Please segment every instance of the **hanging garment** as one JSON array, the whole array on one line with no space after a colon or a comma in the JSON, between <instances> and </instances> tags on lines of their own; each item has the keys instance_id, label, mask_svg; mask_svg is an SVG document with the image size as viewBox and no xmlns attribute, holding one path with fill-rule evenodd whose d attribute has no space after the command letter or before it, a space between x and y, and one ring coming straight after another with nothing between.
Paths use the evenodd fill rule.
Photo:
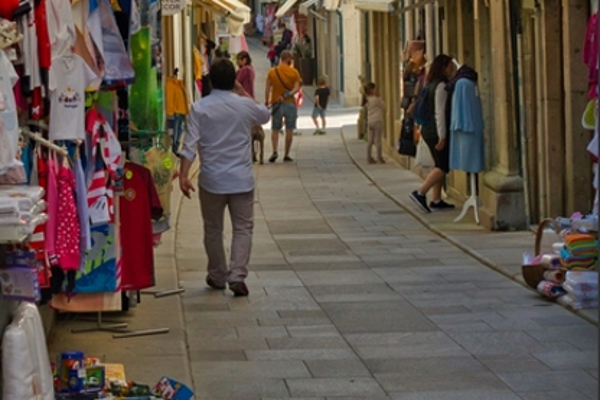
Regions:
<instances>
[{"instance_id":1,"label":"hanging garment","mask_svg":"<svg viewBox=\"0 0 600 400\"><path fill-rule=\"evenodd\" d=\"M82 253L92 248L89 211L87 199L87 194L85 177L80 157L76 157L74 161L75 192L76 196L77 212L79 216L80 226L80 246Z\"/></svg>"},{"instance_id":2,"label":"hanging garment","mask_svg":"<svg viewBox=\"0 0 600 400\"><path fill-rule=\"evenodd\" d=\"M24 78L27 83L24 89L26 93L30 93L35 89L41 87L40 62L39 58L37 29L35 17L36 15L34 6L35 6L34 0L25 0L30 6L31 10L21 17L18 21L20 29L24 36L21 46L24 54Z\"/></svg>"},{"instance_id":3,"label":"hanging garment","mask_svg":"<svg viewBox=\"0 0 600 400\"><path fill-rule=\"evenodd\" d=\"M126 161L124 169L124 195L120 197L120 211L122 258L122 290L141 290L155 285L152 222L153 215L156 218L161 216L163 212L150 171L145 167Z\"/></svg>"},{"instance_id":4,"label":"hanging garment","mask_svg":"<svg viewBox=\"0 0 600 400\"><path fill-rule=\"evenodd\" d=\"M452 101L450 131L451 131L450 150L450 160L449 165L451 170L462 170L467 172L476 173L484 170L484 158L485 154L484 145L484 122L481 101L476 82L469 79L464 78L458 80L455 85Z\"/></svg>"},{"instance_id":5,"label":"hanging garment","mask_svg":"<svg viewBox=\"0 0 600 400\"><path fill-rule=\"evenodd\" d=\"M186 92L184 83L182 80L172 77L167 77L165 85L165 105L167 118L176 114L187 115L189 110L188 101L188 97Z\"/></svg>"},{"instance_id":6,"label":"hanging garment","mask_svg":"<svg viewBox=\"0 0 600 400\"><path fill-rule=\"evenodd\" d=\"M131 60L123 42L123 39L118 28L113 11L108 0L97 0L99 9L102 32L103 50L103 54L105 69L103 81L106 85L110 86L130 84L134 81L135 74Z\"/></svg>"},{"instance_id":7,"label":"hanging garment","mask_svg":"<svg viewBox=\"0 0 600 400\"><path fill-rule=\"evenodd\" d=\"M591 99L596 97L596 93L598 81L598 73L597 75L598 67L598 32L597 28L598 20L598 12L589 19L586 31L584 44L582 54L583 61L588 69L588 80L590 87L587 97Z\"/></svg>"},{"instance_id":8,"label":"hanging garment","mask_svg":"<svg viewBox=\"0 0 600 400\"><path fill-rule=\"evenodd\" d=\"M60 169L58 177L58 208L56 232L56 252L58 264L63 270L68 271L78 270L81 266L80 225L75 198L75 180L72 170L63 165Z\"/></svg>"},{"instance_id":9,"label":"hanging garment","mask_svg":"<svg viewBox=\"0 0 600 400\"><path fill-rule=\"evenodd\" d=\"M116 179L117 173L121 160L122 148L119 141L110 125L102 113L93 108L86 113L86 125L87 139L90 145L91 151L91 162L94 166L98 161L102 161L109 175L112 179Z\"/></svg>"},{"instance_id":10,"label":"hanging garment","mask_svg":"<svg viewBox=\"0 0 600 400\"><path fill-rule=\"evenodd\" d=\"M59 58L71 54L71 48L75 45L76 37L75 25L73 20L73 16L70 0L46 0L47 4L48 31L51 44L51 51L52 59Z\"/></svg>"},{"instance_id":11,"label":"hanging garment","mask_svg":"<svg viewBox=\"0 0 600 400\"><path fill-rule=\"evenodd\" d=\"M85 133L84 117L85 113L85 90L88 84L94 80L95 74L79 56L73 54L54 58L50 75L51 107L49 130L49 136L51 140L85 140Z\"/></svg>"},{"instance_id":12,"label":"hanging garment","mask_svg":"<svg viewBox=\"0 0 600 400\"><path fill-rule=\"evenodd\" d=\"M5 107L2 112L2 116L4 121L4 127L6 134L10 141L10 148L9 150L12 157L15 157L18 152L19 142L19 131L17 110L16 105L13 88L17 82L19 77L12 64L3 50L0 50L0 92L3 96Z\"/></svg>"},{"instance_id":13,"label":"hanging garment","mask_svg":"<svg viewBox=\"0 0 600 400\"><path fill-rule=\"evenodd\" d=\"M47 14L48 8L46 4L47 0L37 0L35 3L35 19L38 44L38 50L39 66L44 69L49 70L51 66L51 59L52 57L50 35L48 25L48 18Z\"/></svg>"},{"instance_id":14,"label":"hanging garment","mask_svg":"<svg viewBox=\"0 0 600 400\"><path fill-rule=\"evenodd\" d=\"M46 177L46 190L47 213L49 218L45 226L44 240L47 256L51 265L55 266L58 265L56 254L56 238L58 211L58 195L56 169L56 162L51 156L45 164L39 163L38 167L40 170L40 181L44 173Z\"/></svg>"},{"instance_id":15,"label":"hanging garment","mask_svg":"<svg viewBox=\"0 0 600 400\"><path fill-rule=\"evenodd\" d=\"M173 189L173 177L176 170L176 164L177 160L172 152L165 150L161 150L155 147L153 147L146 152L144 158L144 165L151 173L152 177L160 203L162 210L165 215L169 215L171 211L171 196Z\"/></svg>"}]
</instances>

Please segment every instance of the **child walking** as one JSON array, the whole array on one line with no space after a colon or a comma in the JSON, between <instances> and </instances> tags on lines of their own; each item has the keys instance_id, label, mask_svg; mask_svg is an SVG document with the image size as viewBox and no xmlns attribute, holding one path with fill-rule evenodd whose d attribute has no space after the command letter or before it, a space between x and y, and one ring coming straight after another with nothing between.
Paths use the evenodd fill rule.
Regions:
<instances>
[{"instance_id":1,"label":"child walking","mask_svg":"<svg viewBox=\"0 0 600 400\"><path fill-rule=\"evenodd\" d=\"M374 143L377 150L377 160L381 163L385 163L382 151L382 137L384 120L385 104L378 92L375 83L369 82L365 88L365 93L366 97L364 101L367 106L368 139L367 152L367 162L371 164L376 163L376 161L372 156L372 147Z\"/></svg>"},{"instance_id":2,"label":"child walking","mask_svg":"<svg viewBox=\"0 0 600 400\"><path fill-rule=\"evenodd\" d=\"M328 102L330 95L330 90L327 86L327 82L324 77L320 77L317 82L318 86L315 92L315 102L312 114L312 118L316 128L315 135L324 134L326 133L326 110ZM318 118L320 115L321 121L321 128L319 128Z\"/></svg>"},{"instance_id":3,"label":"child walking","mask_svg":"<svg viewBox=\"0 0 600 400\"><path fill-rule=\"evenodd\" d=\"M271 43L270 48L267 54L267 58L270 60L271 66L271 67L275 67L277 64L277 55L276 53L274 44L272 44Z\"/></svg>"}]
</instances>

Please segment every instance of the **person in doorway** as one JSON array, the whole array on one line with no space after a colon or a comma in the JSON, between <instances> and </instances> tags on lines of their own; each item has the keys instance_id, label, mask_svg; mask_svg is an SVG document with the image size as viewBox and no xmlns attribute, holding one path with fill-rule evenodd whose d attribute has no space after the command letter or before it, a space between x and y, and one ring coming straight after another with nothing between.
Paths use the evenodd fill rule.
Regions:
<instances>
[{"instance_id":1,"label":"person in doorway","mask_svg":"<svg viewBox=\"0 0 600 400\"><path fill-rule=\"evenodd\" d=\"M367 110L368 136L367 153L367 162L374 165L378 161L381 163L385 163L382 150L382 139L384 123L385 103L381 98L374 82L368 82L365 88L365 99ZM372 156L372 150L373 144L375 144L377 153L377 161Z\"/></svg>"},{"instance_id":2,"label":"person in doorway","mask_svg":"<svg viewBox=\"0 0 600 400\"><path fill-rule=\"evenodd\" d=\"M456 68L451 57L442 53L434 59L427 75L426 92L425 98L421 100L424 104L426 122L421 125L421 136L430 150L436 166L427 176L420 188L412 192L409 196L423 211L429 213L433 210L441 210L454 209L455 206L446 202L442 198L442 186L446 175L449 171L449 164L448 127L449 119L448 94L446 86L450 78L454 75ZM427 204L427 194L430 189L433 190L431 204Z\"/></svg>"},{"instance_id":3,"label":"person in doorway","mask_svg":"<svg viewBox=\"0 0 600 400\"><path fill-rule=\"evenodd\" d=\"M256 29L259 36L260 37L264 36L263 35L265 24L265 18L263 14L259 12L256 16L255 21Z\"/></svg>"},{"instance_id":4,"label":"person in doorway","mask_svg":"<svg viewBox=\"0 0 600 400\"><path fill-rule=\"evenodd\" d=\"M242 51L237 54L237 62L239 67L238 71L236 75L236 79L251 97L254 98L254 88L255 72L252 66L252 61L250 56L247 51Z\"/></svg>"},{"instance_id":5,"label":"person in doorway","mask_svg":"<svg viewBox=\"0 0 600 400\"><path fill-rule=\"evenodd\" d=\"M299 73L296 69L292 67L293 60L293 56L291 52L287 50L281 53L281 60L279 65L271 69L267 75L265 91L266 107L271 106L272 120L272 141L273 153L269 160L270 163L274 163L278 158L278 150L279 132L283 127L283 122L285 118L285 147L284 162L293 162L289 155L292 143L294 131L296 127L297 111L294 95L300 91L302 81Z\"/></svg>"},{"instance_id":6,"label":"person in doorway","mask_svg":"<svg viewBox=\"0 0 600 400\"><path fill-rule=\"evenodd\" d=\"M209 73L212 86L212 94L195 102L190 113L187 132L182 152L180 172L180 189L186 197L191 198L191 192L195 191L189 177L190 169L198 152L202 161L198 184L201 208L204 224L204 244L208 259L207 285L216 290L224 290L227 283L235 296L247 296L249 292L245 282L247 276L252 244L253 226L254 176L252 168L251 145L250 133L252 126L268 122L270 114L266 107L255 102L236 79L235 68L230 60L222 58L214 60ZM230 265L228 270L223 241L224 208L228 208L233 230L231 249Z\"/></svg>"},{"instance_id":7,"label":"person in doorway","mask_svg":"<svg viewBox=\"0 0 600 400\"><path fill-rule=\"evenodd\" d=\"M330 95L330 90L327 86L327 82L324 76L318 79L318 87L315 92L315 102L312 115L312 118L316 128L315 135L322 134L326 134L326 111ZM321 129L319 125L317 117L320 117L321 121Z\"/></svg>"}]
</instances>

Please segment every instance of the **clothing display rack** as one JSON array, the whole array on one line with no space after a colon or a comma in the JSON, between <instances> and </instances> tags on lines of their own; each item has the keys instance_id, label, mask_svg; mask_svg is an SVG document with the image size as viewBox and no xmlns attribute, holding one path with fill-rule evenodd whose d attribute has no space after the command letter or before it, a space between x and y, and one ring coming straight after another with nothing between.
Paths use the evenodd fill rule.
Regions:
<instances>
[{"instance_id":1,"label":"clothing display rack","mask_svg":"<svg viewBox=\"0 0 600 400\"><path fill-rule=\"evenodd\" d=\"M475 220L479 226L480 222L478 211L479 203L477 196L476 175L475 173L470 173L470 196L463 205L462 210L458 217L453 221L456 223L462 220L466 215L470 207L473 208Z\"/></svg>"},{"instance_id":2,"label":"clothing display rack","mask_svg":"<svg viewBox=\"0 0 600 400\"><path fill-rule=\"evenodd\" d=\"M20 133L28 138L33 140L50 149L64 156L68 155L67 148L59 146L48 140L44 138L38 133L32 132L29 128L25 127L20 129Z\"/></svg>"}]
</instances>

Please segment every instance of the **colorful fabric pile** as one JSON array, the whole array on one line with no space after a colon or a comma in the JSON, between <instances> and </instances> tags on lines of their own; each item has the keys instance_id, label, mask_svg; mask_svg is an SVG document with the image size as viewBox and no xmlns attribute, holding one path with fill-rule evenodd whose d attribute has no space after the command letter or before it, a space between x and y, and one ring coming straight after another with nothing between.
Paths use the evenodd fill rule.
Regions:
<instances>
[{"instance_id":1,"label":"colorful fabric pile","mask_svg":"<svg viewBox=\"0 0 600 400\"><path fill-rule=\"evenodd\" d=\"M564 267L570 270L583 270L596 269L598 258L599 242L593 235L580 233L572 233L565 236L565 247L561 251L562 263Z\"/></svg>"}]
</instances>

